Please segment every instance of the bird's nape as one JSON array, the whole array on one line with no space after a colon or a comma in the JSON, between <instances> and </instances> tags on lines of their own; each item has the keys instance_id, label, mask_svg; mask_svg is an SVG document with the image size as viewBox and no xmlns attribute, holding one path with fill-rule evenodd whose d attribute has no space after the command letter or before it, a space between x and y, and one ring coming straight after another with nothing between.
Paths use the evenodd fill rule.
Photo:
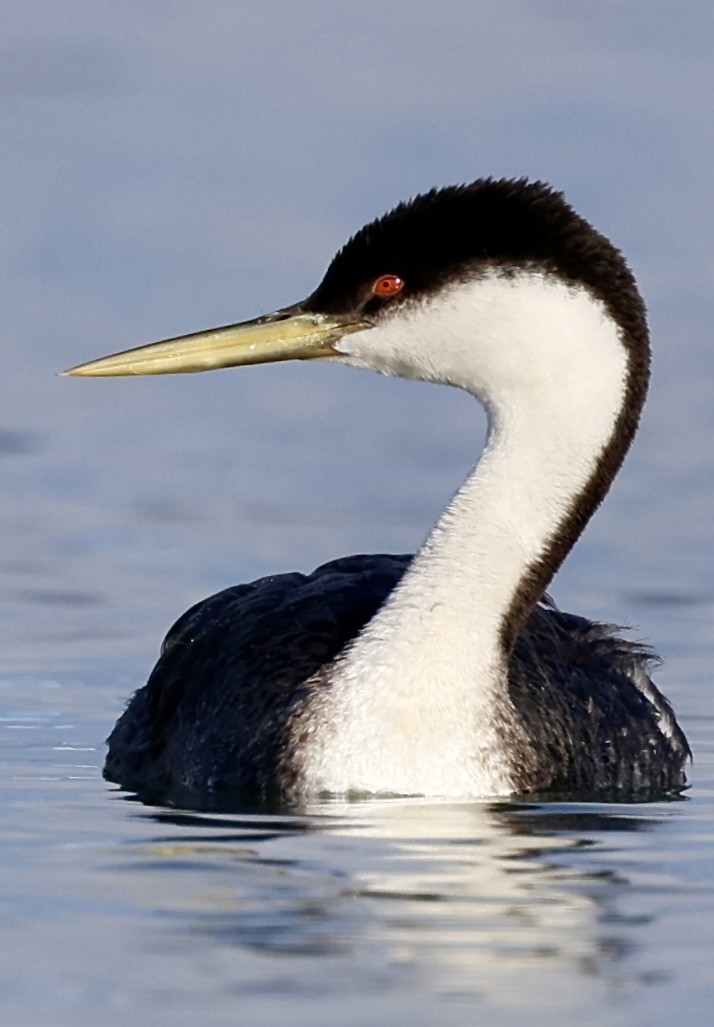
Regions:
<instances>
[{"instance_id":1,"label":"bird's nape","mask_svg":"<svg viewBox=\"0 0 714 1027\"><path fill-rule=\"evenodd\" d=\"M389 374L453 385L471 392L486 408L490 426L484 454L415 556L354 557L331 562L310 575L288 574L225 590L192 608L171 631L149 682L135 694L111 735L105 775L128 789L202 796L235 793L291 799L356 793L479 797L534 793L563 797L650 798L682 790L689 747L669 705L650 679L650 655L597 624L538 605L544 590L607 492L633 439L649 382L649 339L644 307L631 272L619 251L543 182L484 179L418 196L361 229L333 258L320 284L304 302L252 321L153 344L78 366L65 373L78 376L174 373L280 360L327 358Z\"/></svg>"}]
</instances>

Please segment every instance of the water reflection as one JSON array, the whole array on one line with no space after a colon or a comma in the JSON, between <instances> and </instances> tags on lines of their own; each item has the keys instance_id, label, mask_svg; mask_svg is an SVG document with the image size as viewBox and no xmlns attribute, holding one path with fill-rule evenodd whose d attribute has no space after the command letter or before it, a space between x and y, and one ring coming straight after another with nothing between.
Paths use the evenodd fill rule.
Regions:
<instances>
[{"instance_id":1,"label":"water reflection","mask_svg":"<svg viewBox=\"0 0 714 1027\"><path fill-rule=\"evenodd\" d=\"M298 988L318 973L321 988L330 991L344 972L365 986L414 989L426 995L470 996L499 1003L532 1004L538 995L551 1006L571 1002L587 980L609 985L624 978L641 986L663 978L661 969L627 969L653 914L630 914L622 902L637 884L623 869L621 854L629 836L656 832L673 812L670 805L626 807L376 802L315 807L306 815L240 813L220 815L141 809L135 817L153 829L149 838L116 848L112 867L140 905L150 907L167 929L162 941L182 949L218 945L266 956L293 955L296 964L279 964L283 990ZM241 961L235 962L236 983L242 977Z\"/></svg>"}]
</instances>

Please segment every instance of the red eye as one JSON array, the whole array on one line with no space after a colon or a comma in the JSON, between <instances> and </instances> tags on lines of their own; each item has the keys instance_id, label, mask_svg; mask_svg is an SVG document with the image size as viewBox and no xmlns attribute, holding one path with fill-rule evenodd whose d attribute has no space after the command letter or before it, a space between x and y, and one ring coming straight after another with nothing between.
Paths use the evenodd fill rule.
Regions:
<instances>
[{"instance_id":1,"label":"red eye","mask_svg":"<svg viewBox=\"0 0 714 1027\"><path fill-rule=\"evenodd\" d=\"M373 295L381 297L391 297L401 291L405 283L398 275L392 274L387 274L379 277L374 281L371 287L371 291Z\"/></svg>"}]
</instances>

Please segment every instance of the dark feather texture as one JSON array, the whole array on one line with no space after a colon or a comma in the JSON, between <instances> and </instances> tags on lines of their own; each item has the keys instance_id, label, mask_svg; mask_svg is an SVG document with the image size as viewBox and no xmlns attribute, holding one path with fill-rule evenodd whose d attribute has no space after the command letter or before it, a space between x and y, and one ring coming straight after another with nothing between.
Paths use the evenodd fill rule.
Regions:
<instances>
[{"instance_id":1,"label":"dark feather texture","mask_svg":"<svg viewBox=\"0 0 714 1027\"><path fill-rule=\"evenodd\" d=\"M290 723L315 688L329 688L329 665L374 613L399 581L410 560L408 556L374 555L347 557L325 564L309 575L285 574L224 590L187 611L169 632L160 658L147 684L137 692L110 737L104 776L127 787L151 794L233 792L254 799L289 794L293 786ZM679 728L669 740L657 729L662 711L672 712L658 691L653 704L634 683L636 670L646 675L651 654L600 625L538 605L513 649L510 668L510 694L538 758L537 777L522 781L523 791L626 798L661 795L684 786L682 763L690 752Z\"/></svg>"},{"instance_id":2,"label":"dark feather texture","mask_svg":"<svg viewBox=\"0 0 714 1027\"><path fill-rule=\"evenodd\" d=\"M560 194L541 182L484 179L469 185L434 190L398 207L360 230L334 257L316 291L289 313L338 314L345 323L375 326L405 305L419 305L446 287L494 273L506 277L530 271L590 292L615 322L626 359L624 397L609 439L592 456L592 473L578 493L566 496L569 506L519 580L499 623L501 665L508 664L508 692L515 738L501 738L521 791L571 797L645 798L682 789L689 748L669 706L649 679L650 654L602 626L537 603L551 579L608 490L634 436L648 387L649 349L645 309L630 270L619 251L570 207ZM332 663L380 607L402 577L409 556L360 556L333 561L309 575L287 574L228 589L188 610L168 635L161 657L146 686L137 692L111 734L104 775L126 787L153 794L234 792L255 798L299 793L300 737L293 725L304 722L316 690L329 689ZM381 275L399 275L404 285L392 296L375 295L374 282ZM436 364L439 338L433 339Z\"/></svg>"}]
</instances>

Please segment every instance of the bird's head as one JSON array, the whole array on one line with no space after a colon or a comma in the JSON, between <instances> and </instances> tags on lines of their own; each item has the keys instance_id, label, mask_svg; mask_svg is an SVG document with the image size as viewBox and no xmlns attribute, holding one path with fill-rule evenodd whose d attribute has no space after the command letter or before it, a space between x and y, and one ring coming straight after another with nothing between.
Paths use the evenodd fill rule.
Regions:
<instances>
[{"instance_id":1,"label":"bird's head","mask_svg":"<svg viewBox=\"0 0 714 1027\"><path fill-rule=\"evenodd\" d=\"M333 258L319 286L306 300L253 320L139 347L74 367L63 373L81 376L139 375L190 372L273 361L326 358L390 374L463 386L487 400L497 381L501 387L529 380L565 359L566 337L539 333L554 352L538 354L529 345L527 323L567 315L567 297L587 297L627 335L646 341L643 307L631 273L619 252L570 207L561 195L539 181L482 179L471 184L430 191L402 204L357 232Z\"/></svg>"}]
</instances>

